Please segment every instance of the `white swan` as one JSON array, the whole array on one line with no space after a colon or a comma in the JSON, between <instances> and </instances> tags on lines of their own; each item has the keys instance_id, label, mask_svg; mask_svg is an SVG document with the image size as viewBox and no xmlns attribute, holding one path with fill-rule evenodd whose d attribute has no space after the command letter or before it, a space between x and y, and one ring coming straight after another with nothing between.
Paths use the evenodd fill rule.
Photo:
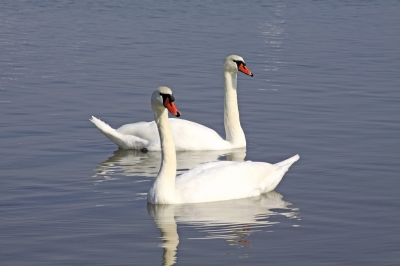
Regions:
<instances>
[{"instance_id":1,"label":"white swan","mask_svg":"<svg viewBox=\"0 0 400 266\"><path fill-rule=\"evenodd\" d=\"M148 202L155 204L175 204L209 202L236 199L256 196L274 190L282 178L285 173L293 163L300 158L296 155L282 162L273 165L268 163L260 162L236 162L224 161L205 163L193 168L187 172L181 175L176 177L176 155L173 137L168 117L167 109L174 115L179 117L180 113L174 104L174 99L171 89L163 86L154 91L151 98L152 108L158 129L161 142L162 156L161 168L155 181L147 195Z\"/></svg>"},{"instance_id":2,"label":"white swan","mask_svg":"<svg viewBox=\"0 0 400 266\"><path fill-rule=\"evenodd\" d=\"M253 76L250 70L247 68L243 58L236 55L231 55L226 58L223 66L224 86L225 90L224 113L224 123L226 135L226 140L220 137L216 131L197 123L181 119L170 119L170 120L176 151L203 150L221 150L246 147L246 141L245 136L240 124L239 113L237 99L237 72L240 71L248 75ZM100 131L122 149L133 149L153 151L160 151L160 143L155 122L141 122L124 125L117 129L114 129L93 115L90 121L97 126Z\"/></svg>"}]
</instances>

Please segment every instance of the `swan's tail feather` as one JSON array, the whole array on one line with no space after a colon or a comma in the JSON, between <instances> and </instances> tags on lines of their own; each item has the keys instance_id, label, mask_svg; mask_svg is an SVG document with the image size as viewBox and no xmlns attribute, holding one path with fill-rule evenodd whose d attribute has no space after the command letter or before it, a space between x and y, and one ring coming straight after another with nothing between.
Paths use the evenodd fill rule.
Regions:
<instances>
[{"instance_id":1,"label":"swan's tail feather","mask_svg":"<svg viewBox=\"0 0 400 266\"><path fill-rule=\"evenodd\" d=\"M101 120L93 116L89 120L108 138L121 148L124 149L141 149L147 146L148 141L145 140L132 135L125 135L118 132L113 128Z\"/></svg>"},{"instance_id":2,"label":"swan's tail feather","mask_svg":"<svg viewBox=\"0 0 400 266\"><path fill-rule=\"evenodd\" d=\"M106 123L99 119L93 116L92 117L92 118L88 120L90 121L104 134L112 134L117 131L114 129Z\"/></svg>"},{"instance_id":3,"label":"swan's tail feather","mask_svg":"<svg viewBox=\"0 0 400 266\"><path fill-rule=\"evenodd\" d=\"M278 167L272 174L272 175L268 177L268 182L266 182L263 193L269 192L274 190L280 182L285 174L293 163L299 160L300 156L298 154L281 162L274 164L274 165Z\"/></svg>"},{"instance_id":4,"label":"swan's tail feather","mask_svg":"<svg viewBox=\"0 0 400 266\"><path fill-rule=\"evenodd\" d=\"M281 167L286 166L287 166L288 169L292 164L298 160L299 160L300 157L297 153L296 155L281 162L274 164Z\"/></svg>"}]
</instances>

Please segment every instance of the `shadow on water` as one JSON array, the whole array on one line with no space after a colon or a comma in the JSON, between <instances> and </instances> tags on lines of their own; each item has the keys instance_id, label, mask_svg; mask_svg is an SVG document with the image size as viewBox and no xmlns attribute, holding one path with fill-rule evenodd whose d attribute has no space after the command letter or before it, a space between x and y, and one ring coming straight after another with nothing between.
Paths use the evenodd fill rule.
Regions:
<instances>
[{"instance_id":1,"label":"shadow on water","mask_svg":"<svg viewBox=\"0 0 400 266\"><path fill-rule=\"evenodd\" d=\"M147 204L147 208L150 215L161 232L161 238L163 242L160 246L163 248L163 265L174 265L177 259L177 253L179 242L178 225L192 228L206 236L195 239L224 239L231 246L238 246L246 248L251 248L251 241L249 237L252 233L259 231L276 224L279 222L271 222L270 217L278 215L290 218L298 218L298 209L288 207L292 204L283 200L283 196L279 193L273 191L257 197L217 202L197 204L167 205L159 205Z\"/></svg>"},{"instance_id":2,"label":"shadow on water","mask_svg":"<svg viewBox=\"0 0 400 266\"><path fill-rule=\"evenodd\" d=\"M124 150L120 149L113 152L115 154L99 165L96 170L96 174L92 177L99 178L99 182L109 179L111 176L119 173L126 176L133 176L156 177L158 173L161 162L161 152L150 152L144 153L137 150ZM246 154L246 148L241 149L218 151L191 151L177 152L177 174L181 174L198 165L203 163L221 160L236 161L244 161Z\"/></svg>"}]
</instances>

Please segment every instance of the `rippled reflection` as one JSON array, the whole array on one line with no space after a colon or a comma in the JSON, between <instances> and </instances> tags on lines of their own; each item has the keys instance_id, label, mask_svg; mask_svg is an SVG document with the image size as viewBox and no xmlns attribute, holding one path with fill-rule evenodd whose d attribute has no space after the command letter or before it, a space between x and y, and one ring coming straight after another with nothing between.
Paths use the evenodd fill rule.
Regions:
<instances>
[{"instance_id":1,"label":"rippled reflection","mask_svg":"<svg viewBox=\"0 0 400 266\"><path fill-rule=\"evenodd\" d=\"M285 13L286 5L284 4L277 4L275 5L271 5L268 7L268 11L265 15L265 19L263 23L260 24L260 30L262 35L265 39L266 53L262 53L262 50L260 55L265 58L265 71L278 71L280 67L286 64L282 57L282 51L285 39L287 39L287 35L285 31L286 22L284 14Z\"/></svg>"},{"instance_id":2,"label":"rippled reflection","mask_svg":"<svg viewBox=\"0 0 400 266\"><path fill-rule=\"evenodd\" d=\"M271 216L280 215L291 219L298 218L298 209L289 207L291 203L284 201L282 195L274 191L257 197L235 200L197 204L169 205L147 205L149 214L154 220L161 233L161 238L164 242L160 245L164 249L163 258L163 265L172 265L176 262L177 256L177 248L179 243L178 226L190 226L205 236L196 239L213 239L218 238L226 240L229 245L251 248L251 242L248 237L254 232L263 230L278 223L270 221Z\"/></svg>"},{"instance_id":3,"label":"rippled reflection","mask_svg":"<svg viewBox=\"0 0 400 266\"><path fill-rule=\"evenodd\" d=\"M98 181L102 181L112 179L112 176L116 174L122 174L126 176L133 176L156 177L158 173L161 162L161 152L149 152L145 153L135 150L124 150L120 149L115 151L113 156L110 157L99 165L96 170L96 174L92 177L98 178ZM225 151L195 151L177 152L177 173L180 174L202 163L220 160L225 156L228 161L244 161L246 154L246 149L242 149L238 149Z\"/></svg>"}]
</instances>

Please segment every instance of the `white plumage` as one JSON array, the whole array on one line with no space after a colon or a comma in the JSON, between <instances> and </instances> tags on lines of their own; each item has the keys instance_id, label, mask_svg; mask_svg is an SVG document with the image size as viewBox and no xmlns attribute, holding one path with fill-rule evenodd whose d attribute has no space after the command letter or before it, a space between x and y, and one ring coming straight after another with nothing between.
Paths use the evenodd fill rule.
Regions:
<instances>
[{"instance_id":1,"label":"white plumage","mask_svg":"<svg viewBox=\"0 0 400 266\"><path fill-rule=\"evenodd\" d=\"M251 162L253 161L240 162L222 161L203 164L196 167L181 175L176 177L175 186L176 194L179 195L178 203L190 203L209 202L244 198L258 196L264 193L274 190L279 183L286 172L293 163L299 159L298 154L285 161L280 163L280 165L261 162Z\"/></svg>"},{"instance_id":2,"label":"white plumage","mask_svg":"<svg viewBox=\"0 0 400 266\"><path fill-rule=\"evenodd\" d=\"M140 150L145 148L149 151L159 151L161 146L156 124L154 121L150 122L141 122L123 125L116 130L112 128L107 124L96 117L92 117L90 121L96 125L100 130L104 134L122 149L135 149ZM182 119L169 118L170 123L175 145L177 151L215 150L220 150L231 149L232 145L227 141L221 138L216 131L194 122Z\"/></svg>"}]
</instances>

